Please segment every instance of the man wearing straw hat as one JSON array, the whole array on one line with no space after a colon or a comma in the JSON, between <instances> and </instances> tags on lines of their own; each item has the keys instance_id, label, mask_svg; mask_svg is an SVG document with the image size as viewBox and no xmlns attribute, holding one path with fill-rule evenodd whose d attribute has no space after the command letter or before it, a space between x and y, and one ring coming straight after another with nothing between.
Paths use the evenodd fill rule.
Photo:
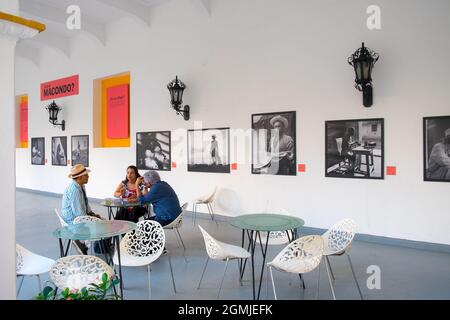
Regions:
<instances>
[{"instance_id":1,"label":"man wearing straw hat","mask_svg":"<svg viewBox=\"0 0 450 320\"><path fill-rule=\"evenodd\" d=\"M90 170L86 168L82 164L73 165L70 174L67 176L73 180L69 184L64 191L62 199L62 205L61 216L67 224L72 224L74 219L78 216L86 215L94 216L100 218L102 217L94 213L93 213L88 203L88 199L86 195L85 184L88 183Z\"/></svg>"}]
</instances>

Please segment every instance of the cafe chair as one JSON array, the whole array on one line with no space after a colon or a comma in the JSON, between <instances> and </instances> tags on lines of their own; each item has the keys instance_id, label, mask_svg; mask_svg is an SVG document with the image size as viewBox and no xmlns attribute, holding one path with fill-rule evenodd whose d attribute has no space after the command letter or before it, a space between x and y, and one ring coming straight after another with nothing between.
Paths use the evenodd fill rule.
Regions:
<instances>
[{"instance_id":1,"label":"cafe chair","mask_svg":"<svg viewBox=\"0 0 450 320\"><path fill-rule=\"evenodd\" d=\"M338 166L333 172L339 173L340 174L344 174L352 170L352 164L351 162L346 155L342 155L342 149L343 139L343 137L336 138L336 145L338 153L338 159L339 161Z\"/></svg>"},{"instance_id":2,"label":"cafe chair","mask_svg":"<svg viewBox=\"0 0 450 320\"><path fill-rule=\"evenodd\" d=\"M292 241L294 236L290 230L285 230L287 231L273 231L269 232L268 246L269 245L285 245ZM289 215L288 211L283 209L277 209L279 208L276 209L266 210L268 214L269 213L288 215ZM267 232L260 232L261 236L256 238L256 241L261 243L265 245L265 244L267 240Z\"/></svg>"},{"instance_id":3,"label":"cafe chair","mask_svg":"<svg viewBox=\"0 0 450 320\"><path fill-rule=\"evenodd\" d=\"M56 261L49 272L50 278L57 288L64 290L65 288L69 288L69 290L80 290L84 287L90 287L91 284L98 284L102 283L102 276L105 272L110 280L115 276L114 270L103 260L95 256L87 255L74 255L61 258Z\"/></svg>"},{"instance_id":4,"label":"cafe chair","mask_svg":"<svg viewBox=\"0 0 450 320\"><path fill-rule=\"evenodd\" d=\"M60 215L57 209L55 207L54 211L59 220L61 227L65 227L68 225L65 221ZM84 255L84 254L83 250L79 247L75 241L72 241L71 244L72 244L72 248L75 249L76 253L80 255ZM66 246L67 240L64 240L63 248L64 247Z\"/></svg>"},{"instance_id":5,"label":"cafe chair","mask_svg":"<svg viewBox=\"0 0 450 320\"><path fill-rule=\"evenodd\" d=\"M193 200L193 225L195 225L196 221L197 209L197 205L202 204L206 205L208 209L208 211L213 221L214 219L214 212L212 204L213 203L218 187L213 187L215 188L211 190L211 192L206 195L202 197L197 198Z\"/></svg>"},{"instance_id":6,"label":"cafe chair","mask_svg":"<svg viewBox=\"0 0 450 320\"><path fill-rule=\"evenodd\" d=\"M138 221L136 229L127 233L120 242L120 250L121 266L136 267L143 266L147 266L149 299L151 299L151 264L159 258L163 253L165 245L165 235L162 225L156 221L148 220ZM170 255L167 253L174 292L177 294L173 273ZM118 258L118 253L116 249L113 259L114 265L119 265Z\"/></svg>"},{"instance_id":7,"label":"cafe chair","mask_svg":"<svg viewBox=\"0 0 450 320\"><path fill-rule=\"evenodd\" d=\"M280 271L291 273L298 274L302 281L303 287L305 289L304 280L301 275L312 271L317 267L318 267L321 261L324 248L324 244L323 239L319 236L314 235L310 236L304 236L292 242L285 247L271 262L267 263L270 273L275 301L277 298L272 269L274 268ZM319 279L318 277L317 290L319 290Z\"/></svg>"},{"instance_id":8,"label":"cafe chair","mask_svg":"<svg viewBox=\"0 0 450 320\"><path fill-rule=\"evenodd\" d=\"M186 248L182 238L179 230L181 227L183 222L184 214L188 206L187 202L182 205L182 211L174 221L173 221L169 224L163 227L163 229L168 230L173 230L175 234L178 243L181 244L183 248L183 255L186 262L187 264L187 260L186 257L184 253L186 250Z\"/></svg>"},{"instance_id":9,"label":"cafe chair","mask_svg":"<svg viewBox=\"0 0 450 320\"><path fill-rule=\"evenodd\" d=\"M21 281L16 295L19 295L25 276L36 276L38 280L39 292L42 292L42 288L40 274L48 273L55 261L54 260L34 253L28 250L22 246L16 243L16 273L17 277L21 277Z\"/></svg>"},{"instance_id":10,"label":"cafe chair","mask_svg":"<svg viewBox=\"0 0 450 320\"><path fill-rule=\"evenodd\" d=\"M76 217L73 221L73 224L76 224L90 222L101 221L101 219L94 216L84 215ZM84 243L88 248L92 248L92 241L84 241ZM75 242L75 246L78 247L78 246ZM92 251L94 249L91 249L91 253Z\"/></svg>"},{"instance_id":11,"label":"cafe chair","mask_svg":"<svg viewBox=\"0 0 450 320\"><path fill-rule=\"evenodd\" d=\"M217 300L219 298L222 287L224 278L227 270L228 263L230 260L247 259L252 255L248 251L241 247L224 243L219 241L214 238L209 234L199 225L200 230L203 236L208 257L201 276L197 289L199 289L205 272L210 259L222 261L225 261L225 267L217 296Z\"/></svg>"},{"instance_id":12,"label":"cafe chair","mask_svg":"<svg viewBox=\"0 0 450 320\"><path fill-rule=\"evenodd\" d=\"M361 299L363 299L362 293L354 271L353 265L350 258L349 251L356 232L356 223L350 219L343 219L335 224L326 232L322 236L324 243L324 251L325 263L333 299L336 300L334 288L332 283L335 278L329 260L329 256L340 256L345 255L347 256L352 273L354 279Z\"/></svg>"}]
</instances>

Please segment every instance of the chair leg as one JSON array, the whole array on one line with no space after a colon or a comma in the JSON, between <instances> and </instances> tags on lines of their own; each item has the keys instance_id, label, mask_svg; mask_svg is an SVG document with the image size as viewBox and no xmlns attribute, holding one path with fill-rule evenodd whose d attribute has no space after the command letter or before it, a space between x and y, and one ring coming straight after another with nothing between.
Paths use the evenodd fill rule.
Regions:
<instances>
[{"instance_id":1,"label":"chair leg","mask_svg":"<svg viewBox=\"0 0 450 320\"><path fill-rule=\"evenodd\" d=\"M270 265L269 268L272 284L274 296L274 299L277 300L278 300L277 298L275 286L274 281L273 275L272 268Z\"/></svg>"},{"instance_id":2,"label":"chair leg","mask_svg":"<svg viewBox=\"0 0 450 320\"><path fill-rule=\"evenodd\" d=\"M181 236L181 235L178 228L174 228L174 229L178 235L180 240L183 247L183 251L186 251L186 248Z\"/></svg>"},{"instance_id":3,"label":"chair leg","mask_svg":"<svg viewBox=\"0 0 450 320\"><path fill-rule=\"evenodd\" d=\"M354 271L353 265L350 258L350 256L348 253L346 254L349 262L354 279L357 286L358 291L361 298L361 300L363 300L363 296L358 282Z\"/></svg>"},{"instance_id":4,"label":"chair leg","mask_svg":"<svg viewBox=\"0 0 450 320\"><path fill-rule=\"evenodd\" d=\"M318 269L317 285L317 289L316 300L320 300L319 299L320 278L321 264L319 264Z\"/></svg>"},{"instance_id":5,"label":"chair leg","mask_svg":"<svg viewBox=\"0 0 450 320\"><path fill-rule=\"evenodd\" d=\"M21 279L17 293L17 297L19 294L21 289L25 276L21 275L21 277L20 275Z\"/></svg>"},{"instance_id":6,"label":"chair leg","mask_svg":"<svg viewBox=\"0 0 450 320\"><path fill-rule=\"evenodd\" d=\"M333 299L336 300L336 298L333 285L332 282L330 273L329 268L329 266L327 261L325 258L325 263L328 276L328 278L330 286L332 293Z\"/></svg>"},{"instance_id":7,"label":"chair leg","mask_svg":"<svg viewBox=\"0 0 450 320\"><path fill-rule=\"evenodd\" d=\"M203 278L205 272L209 261L209 255L208 257L205 264L200 280L198 285L197 289L200 289L201 282Z\"/></svg>"},{"instance_id":8,"label":"chair leg","mask_svg":"<svg viewBox=\"0 0 450 320\"><path fill-rule=\"evenodd\" d=\"M194 226L195 226L196 218L196 205L197 204L193 203L193 214L192 221Z\"/></svg>"},{"instance_id":9,"label":"chair leg","mask_svg":"<svg viewBox=\"0 0 450 320\"><path fill-rule=\"evenodd\" d=\"M181 235L178 230L178 228L177 228L172 229L174 230L177 240L178 243L182 245L183 249L183 254L182 252L185 261L187 265L188 261L186 257L185 254L186 249L183 241L181 237Z\"/></svg>"},{"instance_id":10,"label":"chair leg","mask_svg":"<svg viewBox=\"0 0 450 320\"><path fill-rule=\"evenodd\" d=\"M329 266L330 271L333 282L335 279L334 274L332 270L330 261L328 256L325 256L326 259Z\"/></svg>"},{"instance_id":11,"label":"chair leg","mask_svg":"<svg viewBox=\"0 0 450 320\"><path fill-rule=\"evenodd\" d=\"M169 264L171 275L172 281L174 292L175 293L177 293L176 288L174 277L172 266L170 255L170 253L167 254L168 258Z\"/></svg>"},{"instance_id":12,"label":"chair leg","mask_svg":"<svg viewBox=\"0 0 450 320\"><path fill-rule=\"evenodd\" d=\"M147 267L148 279L148 286L149 300L151 300L151 270L150 263Z\"/></svg>"},{"instance_id":13,"label":"chair leg","mask_svg":"<svg viewBox=\"0 0 450 320\"><path fill-rule=\"evenodd\" d=\"M301 273L300 275L299 273L299 277L302 283L303 290L304 289L306 289L304 280Z\"/></svg>"},{"instance_id":14,"label":"chair leg","mask_svg":"<svg viewBox=\"0 0 450 320\"><path fill-rule=\"evenodd\" d=\"M38 273L36 276L38 280L38 284L39 292L42 292L42 286L40 276Z\"/></svg>"},{"instance_id":15,"label":"chair leg","mask_svg":"<svg viewBox=\"0 0 450 320\"><path fill-rule=\"evenodd\" d=\"M229 258L227 258L225 266L223 275L220 285L217 297L217 301L218 300L220 295L223 283L227 269L228 264L229 260Z\"/></svg>"},{"instance_id":16,"label":"chair leg","mask_svg":"<svg viewBox=\"0 0 450 320\"><path fill-rule=\"evenodd\" d=\"M212 208L211 203L206 203L206 204L208 208L209 213L213 221L214 219L215 221L214 217L214 213Z\"/></svg>"}]
</instances>

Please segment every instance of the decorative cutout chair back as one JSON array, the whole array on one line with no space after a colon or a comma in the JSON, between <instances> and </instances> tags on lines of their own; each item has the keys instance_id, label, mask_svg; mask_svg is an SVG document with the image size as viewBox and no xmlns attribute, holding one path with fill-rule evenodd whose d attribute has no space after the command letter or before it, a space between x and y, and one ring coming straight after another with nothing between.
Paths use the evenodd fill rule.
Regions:
<instances>
[{"instance_id":1,"label":"decorative cutout chair back","mask_svg":"<svg viewBox=\"0 0 450 320\"><path fill-rule=\"evenodd\" d=\"M296 273L306 273L312 271L320 264L324 248L324 242L321 236L313 235L303 237L296 240L287 245L273 260L270 264L287 272Z\"/></svg>"},{"instance_id":2,"label":"decorative cutout chair back","mask_svg":"<svg viewBox=\"0 0 450 320\"><path fill-rule=\"evenodd\" d=\"M24 263L24 255L25 255L27 250L25 248L18 244L16 244L16 273L19 275Z\"/></svg>"},{"instance_id":3,"label":"decorative cutout chair back","mask_svg":"<svg viewBox=\"0 0 450 320\"><path fill-rule=\"evenodd\" d=\"M84 216L79 216L77 217L73 220L73 224L77 224L85 222L91 222L100 221L102 220L96 217L87 215L82 215Z\"/></svg>"},{"instance_id":4,"label":"decorative cutout chair back","mask_svg":"<svg viewBox=\"0 0 450 320\"><path fill-rule=\"evenodd\" d=\"M327 251L331 251L337 254L345 252L350 246L355 235L356 229L356 223L351 219L343 219L335 224L326 232L322 236L324 240Z\"/></svg>"},{"instance_id":5,"label":"decorative cutout chair back","mask_svg":"<svg viewBox=\"0 0 450 320\"><path fill-rule=\"evenodd\" d=\"M59 220L62 227L64 227L68 225L60 215L57 209L55 207L54 211L56 214Z\"/></svg>"},{"instance_id":6,"label":"decorative cutout chair back","mask_svg":"<svg viewBox=\"0 0 450 320\"><path fill-rule=\"evenodd\" d=\"M59 288L62 289L69 288L69 290L75 289L79 290L84 287L88 287L92 283L98 284L102 282L101 278L103 273L107 274L110 279L114 276L114 271L107 263L98 257L87 255L74 255L58 259L53 266L49 273L51 281Z\"/></svg>"},{"instance_id":7,"label":"decorative cutout chair back","mask_svg":"<svg viewBox=\"0 0 450 320\"><path fill-rule=\"evenodd\" d=\"M138 222L135 230L128 232L122 240L124 247L128 254L135 256L141 257L154 256L159 257L162 253L164 249L165 243L165 234L163 228L160 223L152 220L144 220Z\"/></svg>"},{"instance_id":8,"label":"decorative cutout chair back","mask_svg":"<svg viewBox=\"0 0 450 320\"><path fill-rule=\"evenodd\" d=\"M217 185L212 191L205 199L204 201L208 203L212 202L213 201L216 194L218 187L217 189Z\"/></svg>"},{"instance_id":9,"label":"decorative cutout chair back","mask_svg":"<svg viewBox=\"0 0 450 320\"><path fill-rule=\"evenodd\" d=\"M336 138L336 141L337 149L339 153L339 155L342 155L342 147L343 139L342 137L340 138Z\"/></svg>"},{"instance_id":10,"label":"decorative cutout chair back","mask_svg":"<svg viewBox=\"0 0 450 320\"><path fill-rule=\"evenodd\" d=\"M216 260L222 260L227 258L227 256L223 250L220 245L220 242L214 238L208 233L199 225L198 226L203 236L207 253L210 258Z\"/></svg>"},{"instance_id":11,"label":"decorative cutout chair back","mask_svg":"<svg viewBox=\"0 0 450 320\"><path fill-rule=\"evenodd\" d=\"M188 204L187 202L185 203L184 203L182 207L182 211L174 221L173 221L169 224L163 227L165 229L169 229L180 228L183 222L184 214L187 208Z\"/></svg>"},{"instance_id":12,"label":"decorative cutout chair back","mask_svg":"<svg viewBox=\"0 0 450 320\"><path fill-rule=\"evenodd\" d=\"M269 244L275 244L273 245L281 244L285 244L289 242L288 235L287 237L286 231L271 231L269 234ZM268 207L266 207L266 213L280 214L285 215L290 215L288 211L284 208L280 208L268 209ZM262 234L261 241L263 243L265 243L265 233ZM259 237L257 240L259 241Z\"/></svg>"}]
</instances>

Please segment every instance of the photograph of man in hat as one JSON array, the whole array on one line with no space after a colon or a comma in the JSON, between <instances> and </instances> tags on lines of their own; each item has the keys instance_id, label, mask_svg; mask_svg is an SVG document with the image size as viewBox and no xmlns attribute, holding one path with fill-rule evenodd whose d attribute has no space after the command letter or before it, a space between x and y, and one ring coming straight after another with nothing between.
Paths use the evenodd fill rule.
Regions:
<instances>
[{"instance_id":1,"label":"photograph of man in hat","mask_svg":"<svg viewBox=\"0 0 450 320\"><path fill-rule=\"evenodd\" d=\"M285 112L258 114L253 114L252 117L253 140L252 145L253 160L252 165L252 173L257 174L288 175L296 175L295 165L296 161L296 145L295 141L296 123L295 124L296 114L294 110L290 112Z\"/></svg>"},{"instance_id":2,"label":"photograph of man in hat","mask_svg":"<svg viewBox=\"0 0 450 320\"><path fill-rule=\"evenodd\" d=\"M429 156L428 163L428 178L434 180L439 180L450 181L450 127L444 131L444 137L438 142L434 145Z\"/></svg>"}]
</instances>

